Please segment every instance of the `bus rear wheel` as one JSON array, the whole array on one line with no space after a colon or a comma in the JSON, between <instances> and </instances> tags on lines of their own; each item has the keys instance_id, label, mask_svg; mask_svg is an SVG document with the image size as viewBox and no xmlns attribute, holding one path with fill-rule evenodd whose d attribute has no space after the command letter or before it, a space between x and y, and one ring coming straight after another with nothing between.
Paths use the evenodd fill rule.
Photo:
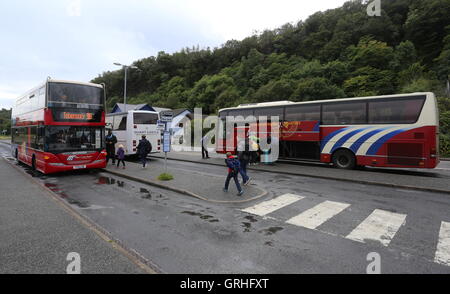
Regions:
<instances>
[{"instance_id":1,"label":"bus rear wheel","mask_svg":"<svg viewBox=\"0 0 450 294\"><path fill-rule=\"evenodd\" d=\"M356 159L354 155L351 151L343 149L342 149L335 152L332 159L334 166L341 169L354 169L356 165Z\"/></svg>"}]
</instances>

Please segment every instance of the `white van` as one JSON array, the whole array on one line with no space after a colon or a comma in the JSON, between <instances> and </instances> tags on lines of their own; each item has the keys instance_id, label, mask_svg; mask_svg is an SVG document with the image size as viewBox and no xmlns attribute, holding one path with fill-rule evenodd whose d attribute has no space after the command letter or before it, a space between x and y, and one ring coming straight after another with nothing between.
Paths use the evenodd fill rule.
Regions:
<instances>
[{"instance_id":1,"label":"white van","mask_svg":"<svg viewBox=\"0 0 450 294\"><path fill-rule=\"evenodd\" d=\"M151 153L157 153L161 152L161 133L157 128L157 123L159 119L159 114L153 111L137 110L131 110L123 113L111 113L106 115L106 130L112 130L118 141L116 145L116 151L118 145L121 144L125 147L125 155L135 155L137 151L136 148L143 134L152 145L152 149Z\"/></svg>"}]
</instances>

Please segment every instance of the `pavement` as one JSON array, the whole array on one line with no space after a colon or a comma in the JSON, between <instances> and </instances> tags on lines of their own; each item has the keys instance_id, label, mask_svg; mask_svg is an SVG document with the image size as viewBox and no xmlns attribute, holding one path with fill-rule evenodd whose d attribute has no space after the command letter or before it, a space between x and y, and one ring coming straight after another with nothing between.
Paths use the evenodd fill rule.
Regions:
<instances>
[{"instance_id":1,"label":"pavement","mask_svg":"<svg viewBox=\"0 0 450 294\"><path fill-rule=\"evenodd\" d=\"M222 159L223 172L223 176L214 175L212 174L193 170L188 168L172 168L169 160L167 164L167 171L175 178L170 181L159 181L157 177L165 171L164 160L158 159L148 160L147 168L143 169L141 164L127 161L125 170L121 166L118 168L110 163L105 170L109 173L125 178L183 194L200 199L204 201L218 203L241 203L253 201L262 198L267 195L267 191L262 188L255 182L251 181L249 185L245 186L241 185L245 193L241 196L237 196L237 189L232 179L227 193L222 191L227 173L227 169Z\"/></svg>"},{"instance_id":2,"label":"pavement","mask_svg":"<svg viewBox=\"0 0 450 294\"><path fill-rule=\"evenodd\" d=\"M0 204L0 274L65 274L70 261L67 261L68 254L72 252L78 253L80 257L80 268L82 274L105 274L120 273L124 274L141 273L146 273L146 271L120 251L114 242L96 233L94 229L89 227L73 214L69 213L53 199L45 189L39 187L32 178L15 168L13 163L7 163L6 159L0 158L0 177L1 181Z\"/></svg>"},{"instance_id":3,"label":"pavement","mask_svg":"<svg viewBox=\"0 0 450 294\"><path fill-rule=\"evenodd\" d=\"M264 172L277 173L286 175L303 176L323 179L336 180L356 183L370 185L374 185L440 193L450 194L450 175L438 169L408 169L376 168L366 167L361 170L343 170L334 168L324 164L303 162L296 164L280 162L269 165L260 164L256 166L249 166L248 169ZM202 159L200 152L183 152L172 152L168 153L168 159L202 164L217 165L223 166L224 155L210 152L210 159ZM149 157L156 158L163 158L165 153L154 153ZM442 162L441 164L449 164L446 162Z\"/></svg>"}]
</instances>

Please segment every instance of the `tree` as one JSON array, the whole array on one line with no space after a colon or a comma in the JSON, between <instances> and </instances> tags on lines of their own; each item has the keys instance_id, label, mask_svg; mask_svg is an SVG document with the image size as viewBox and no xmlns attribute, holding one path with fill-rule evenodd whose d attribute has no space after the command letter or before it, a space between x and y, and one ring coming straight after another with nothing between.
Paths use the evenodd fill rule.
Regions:
<instances>
[{"instance_id":1,"label":"tree","mask_svg":"<svg viewBox=\"0 0 450 294\"><path fill-rule=\"evenodd\" d=\"M314 77L301 80L297 85L295 92L291 95L291 100L296 101L306 101L328 99L341 98L345 97L344 91L337 86L330 83L327 79L320 77Z\"/></svg>"},{"instance_id":2,"label":"tree","mask_svg":"<svg viewBox=\"0 0 450 294\"><path fill-rule=\"evenodd\" d=\"M417 0L412 3L408 17L405 23L406 34L406 38L412 41L418 50L419 54L423 57L424 63L428 65L432 63L433 60L439 56L444 45L443 40L447 33L445 28L450 25L450 19L449 15L450 7L450 1L446 0Z\"/></svg>"}]
</instances>

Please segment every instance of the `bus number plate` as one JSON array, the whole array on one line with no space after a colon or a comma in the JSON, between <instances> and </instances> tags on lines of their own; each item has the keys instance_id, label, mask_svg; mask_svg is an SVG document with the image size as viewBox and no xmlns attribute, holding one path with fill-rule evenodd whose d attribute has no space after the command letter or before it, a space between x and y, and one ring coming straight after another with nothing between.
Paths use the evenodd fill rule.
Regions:
<instances>
[{"instance_id":1,"label":"bus number plate","mask_svg":"<svg viewBox=\"0 0 450 294\"><path fill-rule=\"evenodd\" d=\"M81 165L83 166L74 166L73 168L74 170L79 169L85 169L86 167L86 165Z\"/></svg>"}]
</instances>

